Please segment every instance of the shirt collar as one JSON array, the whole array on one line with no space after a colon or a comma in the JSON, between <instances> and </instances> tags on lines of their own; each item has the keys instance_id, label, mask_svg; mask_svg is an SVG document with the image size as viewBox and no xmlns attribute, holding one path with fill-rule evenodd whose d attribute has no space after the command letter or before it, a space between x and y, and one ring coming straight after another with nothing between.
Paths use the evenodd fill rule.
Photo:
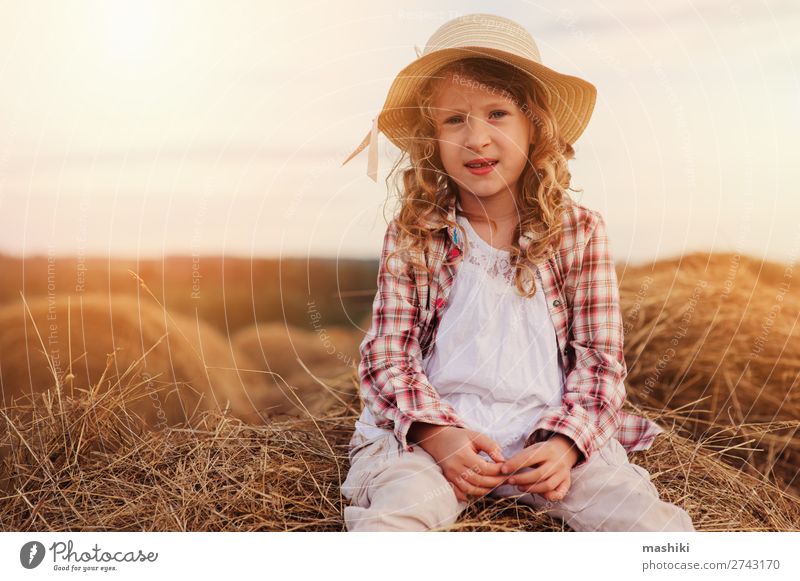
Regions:
<instances>
[{"instance_id":1,"label":"shirt collar","mask_svg":"<svg viewBox=\"0 0 800 581\"><path fill-rule=\"evenodd\" d=\"M463 238L456 227L445 224L438 224L433 227L439 229L447 227L449 239L463 252ZM529 228L517 239L521 249L525 250L534 238L533 231ZM446 214L448 219L451 223L456 223L457 203L454 197L448 205Z\"/></svg>"}]
</instances>

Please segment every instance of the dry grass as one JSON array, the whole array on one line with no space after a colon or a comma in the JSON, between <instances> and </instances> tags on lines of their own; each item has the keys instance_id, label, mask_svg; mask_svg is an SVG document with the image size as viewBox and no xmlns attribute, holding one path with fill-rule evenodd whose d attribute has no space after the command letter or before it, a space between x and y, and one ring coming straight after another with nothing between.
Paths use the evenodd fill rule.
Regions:
<instances>
[{"instance_id":1,"label":"dry grass","mask_svg":"<svg viewBox=\"0 0 800 581\"><path fill-rule=\"evenodd\" d=\"M23 315L19 305L0 310L0 361L4 392L17 400L0 411L0 491L0 518L4 530L225 531L343 530L343 501L339 489L348 469L347 445L360 409L354 370L360 333L326 339L319 334L278 324L243 330L231 344L196 321L170 315L157 305L84 299L83 310L56 303L61 366L56 365L47 334L49 305L30 303ZM799 370L796 323L800 301L787 283L785 268L722 255L696 255L620 273L630 397L639 407L630 407L668 428L650 450L632 454L630 459L646 468L662 497L685 508L700 531L800 531L800 500L788 484L798 475L800 405L795 387ZM562 530L565 525L510 499L476 501L450 530ZM143 359L148 370L161 369L164 389L191 402L199 413L185 414L185 405L170 412L188 425L156 422L142 385ZM247 425L264 418L246 415L254 409L294 414L271 417L269 425ZM228 412L204 403L200 392L231 403ZM244 404L236 393L248 394Z\"/></svg>"},{"instance_id":2,"label":"dry grass","mask_svg":"<svg viewBox=\"0 0 800 581\"><path fill-rule=\"evenodd\" d=\"M625 350L633 401L658 409L680 410L680 424L697 438L725 426L726 444L734 446L751 439L752 443L728 457L728 461L754 475L764 474L782 487L791 487L796 495L800 492L800 434L800 392L797 387L800 376L800 329L796 323L800 314L800 299L790 266L724 254L694 254L678 260L662 261L620 272L622 308L626 331Z\"/></svg>"},{"instance_id":3,"label":"dry grass","mask_svg":"<svg viewBox=\"0 0 800 581\"><path fill-rule=\"evenodd\" d=\"M191 428L166 428L156 433L135 422L125 410L127 403L120 394L102 404L83 393L74 398L47 392L36 395L33 401L0 417L8 423L3 440L14 452L4 459L3 470L9 478L9 494L0 501L0 519L4 530L214 531L343 531L343 500L339 490L348 470L347 445L360 409L354 373L337 378L330 387L338 393L349 393L320 417L276 418L267 426L252 426L218 412L206 412L196 417ZM648 469L662 497L687 508L698 530L731 531L775 531L800 530L800 504L770 483L745 474L721 461L727 450L717 448L713 440L698 444L671 432L658 438L653 448L630 458ZM563 524L512 499L486 500L475 502L450 530L486 531L517 530L542 531L563 530Z\"/></svg>"},{"instance_id":4,"label":"dry grass","mask_svg":"<svg viewBox=\"0 0 800 581\"><path fill-rule=\"evenodd\" d=\"M246 356L237 352L225 338L203 321L169 313L152 301L123 296L84 295L73 301L68 298L23 300L0 307L0 375L2 390L1 408L13 408L16 401L60 384L60 395L79 398L87 392L100 399L107 393L124 394L129 412L138 415L151 427L181 424L199 410L230 409L235 416L247 421L260 421L259 411L267 410L274 404L264 386L262 374L248 370L255 366Z\"/></svg>"},{"instance_id":5,"label":"dry grass","mask_svg":"<svg viewBox=\"0 0 800 581\"><path fill-rule=\"evenodd\" d=\"M358 363L361 333L341 327L321 328L316 331L306 330L283 323L277 322L262 324L244 329L233 336L232 341L238 352L252 361L256 369L265 376L265 389L269 391L274 402L271 409L273 413L297 416L322 414L340 395L325 380L353 371Z\"/></svg>"}]
</instances>

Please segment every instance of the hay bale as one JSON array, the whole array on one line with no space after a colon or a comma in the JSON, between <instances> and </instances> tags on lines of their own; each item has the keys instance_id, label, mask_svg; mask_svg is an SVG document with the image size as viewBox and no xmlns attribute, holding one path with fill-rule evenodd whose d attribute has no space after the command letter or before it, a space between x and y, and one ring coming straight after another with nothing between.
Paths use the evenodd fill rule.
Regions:
<instances>
[{"instance_id":1,"label":"hay bale","mask_svg":"<svg viewBox=\"0 0 800 581\"><path fill-rule=\"evenodd\" d=\"M623 270L619 273L630 395L634 402L662 409L680 410L681 427L696 438L725 429L731 444L738 443L743 449L727 459L755 474L763 474L800 493L800 440L798 434L800 411L800 359L795 355L800 349L800 330L795 323L800 309L800 294L793 280L793 267L731 254L696 254Z\"/></svg>"},{"instance_id":2,"label":"hay bale","mask_svg":"<svg viewBox=\"0 0 800 581\"><path fill-rule=\"evenodd\" d=\"M67 296L56 299L39 298L28 300L28 310L21 301L0 308L0 378L2 382L2 407L9 408L21 399L59 386L60 394L75 397L83 390L99 401L121 398L127 411L141 419L153 429L188 422L196 410L229 409L235 416L247 421L261 421L260 410L272 404L258 374L240 371L252 367L252 363L208 324L180 315L167 313L154 303L125 296L84 295L69 301Z\"/></svg>"},{"instance_id":3,"label":"hay bale","mask_svg":"<svg viewBox=\"0 0 800 581\"><path fill-rule=\"evenodd\" d=\"M298 415L318 414L325 410L335 398L327 385L322 385L320 378L328 380L339 377L348 377L355 373L359 357L360 333L338 326L312 331L281 323L266 323L244 329L233 336L233 342L237 350L256 362L256 368L263 373L268 390L280 401L272 409L274 413Z\"/></svg>"},{"instance_id":4,"label":"hay bale","mask_svg":"<svg viewBox=\"0 0 800 581\"><path fill-rule=\"evenodd\" d=\"M195 429L138 432L120 427L117 414L96 414L96 401L66 397L58 405L51 393L39 394L25 421L15 409L9 419L14 428L3 437L15 441L10 495L0 503L0 524L4 530L25 531L101 530L120 531L343 531L344 500L339 489L348 471L347 446L360 406L357 396L330 409L322 418L284 418L263 426L248 425L215 412L205 412ZM631 460L647 468L661 496L686 508L698 530L759 531L800 530L799 503L768 482L746 475L719 460L724 451L668 433L659 437L651 450L631 455ZM564 525L529 507L508 499L482 499L472 504L449 530L500 531L564 531Z\"/></svg>"}]
</instances>

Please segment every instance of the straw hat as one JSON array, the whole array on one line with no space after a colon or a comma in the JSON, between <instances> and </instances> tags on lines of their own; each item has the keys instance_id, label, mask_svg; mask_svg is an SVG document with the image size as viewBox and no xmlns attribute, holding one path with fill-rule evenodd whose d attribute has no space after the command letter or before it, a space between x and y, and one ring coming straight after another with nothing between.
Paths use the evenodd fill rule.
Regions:
<instances>
[{"instance_id":1,"label":"straw hat","mask_svg":"<svg viewBox=\"0 0 800 581\"><path fill-rule=\"evenodd\" d=\"M377 145L378 131L382 132L397 146L403 150L402 140L409 137L415 106L414 96L440 67L461 59L471 57L489 57L511 64L540 82L545 89L546 99L557 121L564 139L571 144L577 140L589 122L596 99L596 88L591 83L579 78L559 73L543 65L534 39L521 25L507 18L488 14L468 14L449 21L436 30L421 53L417 50L417 59L400 71L391 86L381 112L373 119L372 127L360 144L341 165L344 165L365 148L369 146L367 175L377 182Z\"/></svg>"}]
</instances>

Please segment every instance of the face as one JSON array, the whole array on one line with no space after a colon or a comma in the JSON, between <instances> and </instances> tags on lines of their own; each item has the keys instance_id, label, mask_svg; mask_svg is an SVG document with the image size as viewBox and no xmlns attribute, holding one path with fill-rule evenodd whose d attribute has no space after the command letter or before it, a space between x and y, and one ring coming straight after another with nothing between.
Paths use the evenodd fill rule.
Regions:
<instances>
[{"instance_id":1,"label":"face","mask_svg":"<svg viewBox=\"0 0 800 581\"><path fill-rule=\"evenodd\" d=\"M528 161L527 154L533 135L532 124L512 97L501 91L491 89L482 84L454 76L440 81L437 93L432 103L434 117L436 121L439 153L446 172L456 183L461 191L483 198L511 193L518 199L519 189L519 179ZM497 163L474 168L470 162L481 157Z\"/></svg>"}]
</instances>

